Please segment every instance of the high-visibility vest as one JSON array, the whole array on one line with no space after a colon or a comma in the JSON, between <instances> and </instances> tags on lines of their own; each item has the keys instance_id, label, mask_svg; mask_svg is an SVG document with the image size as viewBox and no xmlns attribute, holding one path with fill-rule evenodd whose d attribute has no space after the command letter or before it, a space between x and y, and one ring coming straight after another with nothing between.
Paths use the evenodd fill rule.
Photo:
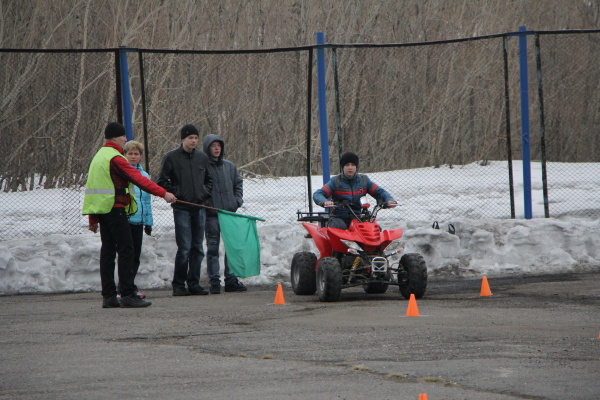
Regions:
<instances>
[{"instance_id":1,"label":"high-visibility vest","mask_svg":"<svg viewBox=\"0 0 600 400\"><path fill-rule=\"evenodd\" d=\"M110 162L115 156L125 157L112 147L103 147L97 152L90 165L85 191L82 214L108 214L112 209L115 202L115 187L110 175ZM130 204L125 210L129 216L133 214L137 211L137 204L134 196L133 185L130 181L128 189L124 189L126 194L130 195Z\"/></svg>"}]
</instances>

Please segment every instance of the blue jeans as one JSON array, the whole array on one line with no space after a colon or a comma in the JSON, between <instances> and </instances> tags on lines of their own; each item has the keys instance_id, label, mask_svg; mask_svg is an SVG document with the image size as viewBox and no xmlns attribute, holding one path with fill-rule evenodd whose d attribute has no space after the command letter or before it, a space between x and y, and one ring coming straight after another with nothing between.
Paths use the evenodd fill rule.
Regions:
<instances>
[{"instance_id":1,"label":"blue jeans","mask_svg":"<svg viewBox=\"0 0 600 400\"><path fill-rule=\"evenodd\" d=\"M218 215L211 213L207 213L206 218L206 231L207 253L206 255L207 259L207 271L211 285L215 285L220 284L220 274L219 255L220 233L220 229ZM237 278L235 275L230 274L227 260L227 256L225 253L224 258L225 269L224 267L225 284L236 282Z\"/></svg>"},{"instance_id":2,"label":"blue jeans","mask_svg":"<svg viewBox=\"0 0 600 400\"><path fill-rule=\"evenodd\" d=\"M174 273L172 284L173 288L177 287L182 288L187 283L188 288L195 288L200 286L200 276L201 264L204 257L203 243L205 226L205 209L189 210L173 208L176 242L178 248L175 260Z\"/></svg>"}]
</instances>

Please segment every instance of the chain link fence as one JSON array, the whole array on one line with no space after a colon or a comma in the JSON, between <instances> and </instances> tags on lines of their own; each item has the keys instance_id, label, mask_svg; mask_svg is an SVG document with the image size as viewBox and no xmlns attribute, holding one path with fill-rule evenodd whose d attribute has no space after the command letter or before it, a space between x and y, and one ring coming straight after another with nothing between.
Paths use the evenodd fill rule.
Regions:
<instances>
[{"instance_id":1,"label":"chain link fence","mask_svg":"<svg viewBox=\"0 0 600 400\"><path fill-rule=\"evenodd\" d=\"M459 216L469 218L511 218L511 203L508 165L505 95L504 36L474 40L414 45L348 45L334 47L333 70L335 89L334 113L339 116L329 131L337 133L333 140L332 164L342 151L351 150L360 155L360 171L376 176L381 172L403 170L398 174L387 174L379 183L388 189L400 203L403 217L409 220L421 220L433 214L442 221ZM460 197L471 192L481 192L481 187L469 187L473 183L461 181L460 173L452 180L451 169L470 169L489 179L480 183L491 188L478 207L460 203ZM422 193L422 198L417 196L418 206L407 207L402 200L404 193ZM438 207L442 202L457 202L454 215L444 215ZM423 191L426 182L428 187L433 183L437 202L431 202L431 194ZM501 176L502 180L496 182L494 176Z\"/></svg>"},{"instance_id":2,"label":"chain link fence","mask_svg":"<svg viewBox=\"0 0 600 400\"><path fill-rule=\"evenodd\" d=\"M546 216L556 217L569 216L591 217L596 218L600 217L600 208L594 185L589 185L599 178L589 163L600 162L600 92L597 88L600 77L600 33L577 32L579 33L548 32L536 34L535 41L537 58L536 62L539 72L536 90L540 92L538 98L543 100L538 106L538 120L543 117L540 132L532 146L532 157L548 163L546 173L547 177L546 208ZM574 189L579 189L575 197Z\"/></svg>"},{"instance_id":3,"label":"chain link fence","mask_svg":"<svg viewBox=\"0 0 600 400\"><path fill-rule=\"evenodd\" d=\"M179 129L185 124L192 123L198 127L200 134L199 151L204 151L202 140L206 134L216 134L225 141L224 157L235 163L244 179L244 205L239 212L266 217L280 209L285 209L292 218L296 209L307 207L306 179L284 179L306 176L308 121L310 102L307 74L312 71L310 49L296 49L289 50L241 52L175 51L171 52L143 50L139 59L140 84L133 92L145 92L145 109L150 172L157 176L163 154L180 145ZM173 227L172 215L168 211L155 217L157 234ZM271 197L272 192L281 193L274 204L263 199L267 193Z\"/></svg>"},{"instance_id":4,"label":"chain link fence","mask_svg":"<svg viewBox=\"0 0 600 400\"><path fill-rule=\"evenodd\" d=\"M451 41L397 45L329 45L325 48L328 65L328 106L332 175L338 172L339 153L353 150L361 157L360 169L399 200L402 218L409 220L465 218L512 218L515 214L514 205L522 202L518 39L508 34ZM294 221L296 209L309 209L311 192L321 185L321 159L316 106L316 70L312 47L255 51L173 51L128 49L129 78L131 90L134 138L148 145L145 167L156 179L163 154L180 145L179 128L193 122L203 135L213 133L225 139L225 156L236 164L244 177L245 205L240 212L266 217L269 222L286 223ZM0 205L0 240L42 236L55 233L78 234L87 232L86 218L80 215L88 164L104 140L101 133L106 123L119 119L118 50L55 51L0 49ZM594 194L573 196L595 180L590 163L599 163L597 126L600 121L600 96L592 83L600 72L599 31L587 32L542 32L528 37L531 111L531 152L535 173L544 175L544 184L534 183L535 201L545 201L547 217L574 216L597 217L600 213ZM157 235L173 228L170 207L160 199L153 199ZM460 201L465 194L480 192L483 185L487 190L478 207ZM401 201L405 193L424 193L411 207ZM441 203L452 204L452 215L442 214ZM477 186L464 179L460 176L477 176ZM434 202L424 187L434 187Z\"/></svg>"},{"instance_id":5,"label":"chain link fence","mask_svg":"<svg viewBox=\"0 0 600 400\"><path fill-rule=\"evenodd\" d=\"M110 50L94 51L16 51L0 50L0 198L0 240L28 237L44 236L48 233L78 234L84 231L81 215L82 198L81 187L85 182L90 160L103 142L98 128L116 116L116 93L115 52Z\"/></svg>"}]
</instances>

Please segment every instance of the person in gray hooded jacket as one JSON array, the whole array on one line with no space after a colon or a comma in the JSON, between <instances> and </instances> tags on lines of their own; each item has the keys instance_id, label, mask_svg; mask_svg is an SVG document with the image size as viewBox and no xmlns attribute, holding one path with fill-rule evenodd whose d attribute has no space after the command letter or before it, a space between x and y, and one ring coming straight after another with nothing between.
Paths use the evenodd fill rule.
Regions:
<instances>
[{"instance_id":1,"label":"person in gray hooded jacket","mask_svg":"<svg viewBox=\"0 0 600 400\"><path fill-rule=\"evenodd\" d=\"M210 134L203 137L203 150L209 158L209 172L212 179L212 186L211 197L207 204L214 208L235 212L243 203L243 181L234 163L224 159L224 142L218 135ZM206 228L205 233L207 249L206 259L207 263L207 271L209 278L211 294L219 294L221 289L220 280L219 250L220 238L220 229L217 212L207 209L206 216ZM238 279L235 275L230 274L226 254L224 258L225 292L243 292L247 289Z\"/></svg>"}]
</instances>

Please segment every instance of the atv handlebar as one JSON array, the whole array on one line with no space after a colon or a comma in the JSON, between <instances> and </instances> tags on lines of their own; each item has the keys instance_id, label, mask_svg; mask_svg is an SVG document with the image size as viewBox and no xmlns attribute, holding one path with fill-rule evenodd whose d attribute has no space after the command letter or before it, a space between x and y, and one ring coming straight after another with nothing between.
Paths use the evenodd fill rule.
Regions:
<instances>
[{"instance_id":1,"label":"atv handlebar","mask_svg":"<svg viewBox=\"0 0 600 400\"><path fill-rule=\"evenodd\" d=\"M338 201L332 202L335 204L327 206L323 205L323 207L328 208L350 207L351 203L347 200L342 200L344 201ZM381 209L393 208L397 206L398 205L396 201L392 201L392 204L389 204L389 202L377 202L376 208L377 206ZM368 208L370 204L364 204L363 203L362 208Z\"/></svg>"},{"instance_id":2,"label":"atv handlebar","mask_svg":"<svg viewBox=\"0 0 600 400\"><path fill-rule=\"evenodd\" d=\"M330 206L322 206L328 208L347 208L353 215L357 219L362 222L370 222L374 221L379 210L385 208L392 208L387 202L378 202L371 212L368 204L363 204L361 210L357 211L351 207L351 203L347 200L344 201L340 201L334 202L334 205ZM297 212L297 220L305 222L318 222L321 227L327 226L330 214L330 211L320 212L303 212L299 210ZM398 204L396 203L394 207Z\"/></svg>"},{"instance_id":3,"label":"atv handlebar","mask_svg":"<svg viewBox=\"0 0 600 400\"><path fill-rule=\"evenodd\" d=\"M377 204L381 206L381 208L385 209L390 208L394 208L399 204L395 201L392 201L392 204L388 204L391 202L382 202Z\"/></svg>"}]
</instances>

